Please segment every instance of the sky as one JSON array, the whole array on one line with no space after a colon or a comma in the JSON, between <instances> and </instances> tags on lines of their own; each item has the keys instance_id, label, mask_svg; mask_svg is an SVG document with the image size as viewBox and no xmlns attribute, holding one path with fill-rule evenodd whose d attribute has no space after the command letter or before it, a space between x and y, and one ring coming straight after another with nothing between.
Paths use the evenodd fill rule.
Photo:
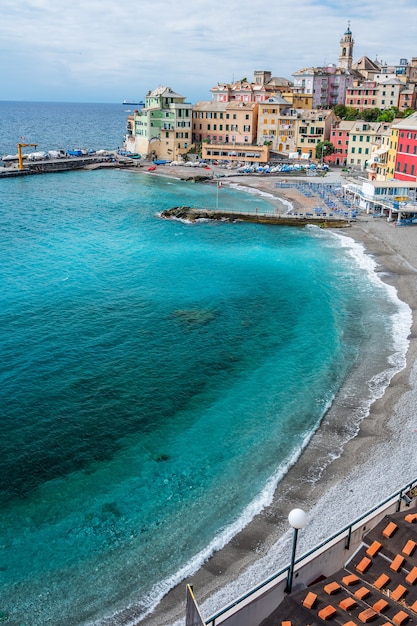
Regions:
<instances>
[{"instance_id":1,"label":"sky","mask_svg":"<svg viewBox=\"0 0 417 626\"><path fill-rule=\"evenodd\" d=\"M163 85L186 97L187 103L211 99L210 89L218 83L231 82L246 77L252 81L254 70L269 70L274 75L293 80L292 73L302 68L338 63L340 41L349 23L354 39L354 61L364 56L391 64L417 56L415 29L417 22L417 0L348 0L211 0L0 0L0 100L83 102L115 102L143 100L147 92Z\"/></svg>"}]
</instances>

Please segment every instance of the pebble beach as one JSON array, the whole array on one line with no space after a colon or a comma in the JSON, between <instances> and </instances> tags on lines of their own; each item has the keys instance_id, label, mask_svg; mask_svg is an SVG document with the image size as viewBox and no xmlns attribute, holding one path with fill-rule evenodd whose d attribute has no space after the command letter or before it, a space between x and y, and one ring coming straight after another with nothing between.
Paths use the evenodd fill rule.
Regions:
<instances>
[{"instance_id":1,"label":"pebble beach","mask_svg":"<svg viewBox=\"0 0 417 626\"><path fill-rule=\"evenodd\" d=\"M221 550L214 554L195 574L168 593L154 612L139 623L148 625L184 623L186 583L192 584L204 618L207 619L221 608L227 605L289 562L291 541L287 518L291 508L300 507L307 511L309 522L299 539L299 554L306 552L417 476L417 459L414 452L417 441L417 321L416 317L417 299L417 229L412 226L399 228L383 219L377 219L362 213L341 235L355 239L374 260L379 277L396 291L399 298L411 308L412 322L405 368L393 377L382 397L375 400L355 437L348 442L338 456L321 473L319 459L325 452L326 442L337 429L340 406L336 400L301 457L280 483L271 504L258 515ZM236 186L270 196L271 202L282 201L305 210L317 205L317 198L305 198L295 189L276 189L277 177L235 175L231 172L222 178L222 184ZM190 169L163 166L151 174L181 178L190 176ZM324 181L345 183L338 171L328 173ZM212 168L215 175L222 171Z\"/></svg>"}]
</instances>

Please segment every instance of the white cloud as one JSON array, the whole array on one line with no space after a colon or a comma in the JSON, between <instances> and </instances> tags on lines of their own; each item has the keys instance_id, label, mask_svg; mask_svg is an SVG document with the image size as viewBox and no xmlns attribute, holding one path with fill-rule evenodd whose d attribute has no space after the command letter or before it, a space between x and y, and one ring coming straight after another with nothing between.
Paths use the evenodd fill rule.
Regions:
<instances>
[{"instance_id":1,"label":"white cloud","mask_svg":"<svg viewBox=\"0 0 417 626\"><path fill-rule=\"evenodd\" d=\"M68 3L51 0L0 0L0 54L3 59L0 99L33 99L117 101L132 97L143 97L147 91L161 84L167 84L193 101L210 98L210 88L218 82L252 76L255 69L270 69L274 75L290 78L293 72L303 67L337 62L340 40L350 19L355 42L355 60L365 55L392 63L416 55L413 32L404 26L417 20L417 7L413 0L380 0L377 6L370 0L352 0L347 6L335 0L299 0L295 3L263 2L256 0L180 0L123 0L72 0Z\"/></svg>"}]
</instances>

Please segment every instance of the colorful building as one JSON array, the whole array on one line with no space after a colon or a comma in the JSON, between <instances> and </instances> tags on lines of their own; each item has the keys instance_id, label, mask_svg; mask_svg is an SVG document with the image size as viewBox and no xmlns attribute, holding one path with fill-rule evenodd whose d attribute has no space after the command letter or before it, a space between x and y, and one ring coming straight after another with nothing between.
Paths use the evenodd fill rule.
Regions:
<instances>
[{"instance_id":1,"label":"colorful building","mask_svg":"<svg viewBox=\"0 0 417 626\"><path fill-rule=\"evenodd\" d=\"M297 121L294 128L295 132L295 151L304 158L316 158L316 149L317 143L330 139L330 130L337 118L333 110L328 110L315 109L307 110L297 111Z\"/></svg>"},{"instance_id":2,"label":"colorful building","mask_svg":"<svg viewBox=\"0 0 417 626\"><path fill-rule=\"evenodd\" d=\"M345 105L356 109L360 111L377 107L379 86L377 82L373 81L365 81L360 83L356 80L354 85L348 88L346 92Z\"/></svg>"},{"instance_id":3,"label":"colorful building","mask_svg":"<svg viewBox=\"0 0 417 626\"><path fill-rule=\"evenodd\" d=\"M405 90L406 86L403 81L397 78L391 78L380 83L377 96L377 107L383 110L383 109L395 107L399 108L399 101L401 92Z\"/></svg>"},{"instance_id":4,"label":"colorful building","mask_svg":"<svg viewBox=\"0 0 417 626\"><path fill-rule=\"evenodd\" d=\"M211 160L233 162L241 161L257 163L267 162L269 158L269 149L265 149L257 145L258 103L235 100L226 103L214 101L197 103L193 109L193 135L195 142L201 143L201 150L202 158Z\"/></svg>"},{"instance_id":5,"label":"colorful building","mask_svg":"<svg viewBox=\"0 0 417 626\"><path fill-rule=\"evenodd\" d=\"M185 102L185 97L176 93L169 87L160 87L147 93L144 108L135 112L128 120L128 131L125 137L124 148L130 152L139 153L145 158L176 160L189 150L192 140L192 105Z\"/></svg>"},{"instance_id":6,"label":"colorful building","mask_svg":"<svg viewBox=\"0 0 417 626\"><path fill-rule=\"evenodd\" d=\"M259 143L268 142L272 151L283 153L288 153L295 152L295 128L297 121L297 112L293 109L288 101L280 96L273 96L259 105L258 123L257 134Z\"/></svg>"},{"instance_id":7,"label":"colorful building","mask_svg":"<svg viewBox=\"0 0 417 626\"><path fill-rule=\"evenodd\" d=\"M391 133L391 124L387 123L380 123L378 128L376 127L374 136L371 140L371 153L367 168L369 180L376 181L385 181L387 177L388 157L390 145Z\"/></svg>"},{"instance_id":8,"label":"colorful building","mask_svg":"<svg viewBox=\"0 0 417 626\"><path fill-rule=\"evenodd\" d=\"M212 100L218 102L230 102L235 101L247 103L252 102L260 103L266 100L272 95L277 95L284 91L291 92L293 85L290 80L280 77L272 77L271 71L260 71L254 71L254 79L251 83L246 77L240 80L232 83L219 83L210 90L212 94Z\"/></svg>"},{"instance_id":9,"label":"colorful building","mask_svg":"<svg viewBox=\"0 0 417 626\"><path fill-rule=\"evenodd\" d=\"M417 180L417 113L415 113L393 125L393 129L398 131L398 138L394 176L395 180L400 180L414 182Z\"/></svg>"},{"instance_id":10,"label":"colorful building","mask_svg":"<svg viewBox=\"0 0 417 626\"><path fill-rule=\"evenodd\" d=\"M200 101L193 105L192 114L192 137L193 143L200 143L204 141L224 142L226 135L226 109L227 103L214 101ZM228 122L228 128L230 128L230 122Z\"/></svg>"},{"instance_id":11,"label":"colorful building","mask_svg":"<svg viewBox=\"0 0 417 626\"><path fill-rule=\"evenodd\" d=\"M400 93L399 98L398 107L400 111L404 111L407 109L416 109L417 97L417 92L415 84L410 84Z\"/></svg>"},{"instance_id":12,"label":"colorful building","mask_svg":"<svg viewBox=\"0 0 417 626\"><path fill-rule=\"evenodd\" d=\"M349 143L348 150L347 165L362 170L366 170L368 166L368 162L371 155L371 148L374 138L376 129L379 127L379 123L372 123L361 120L356 120L349 133Z\"/></svg>"},{"instance_id":13,"label":"colorful building","mask_svg":"<svg viewBox=\"0 0 417 626\"><path fill-rule=\"evenodd\" d=\"M334 147L334 153L326 157L325 158L326 163L344 166L348 164L349 137L352 129L355 125L355 121L337 121L332 124L329 139Z\"/></svg>"}]
</instances>

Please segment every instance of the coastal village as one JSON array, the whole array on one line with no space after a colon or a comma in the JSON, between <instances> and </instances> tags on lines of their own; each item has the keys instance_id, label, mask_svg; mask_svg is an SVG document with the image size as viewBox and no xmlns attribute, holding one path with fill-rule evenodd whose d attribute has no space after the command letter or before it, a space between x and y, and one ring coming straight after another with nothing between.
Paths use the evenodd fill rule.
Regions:
<instances>
[{"instance_id":1,"label":"coastal village","mask_svg":"<svg viewBox=\"0 0 417 626\"><path fill-rule=\"evenodd\" d=\"M384 181L392 179L415 182L417 174L417 57L400 59L397 66L365 57L354 62L354 38L349 24L340 41L338 62L324 67L309 67L293 72L294 80L272 76L271 71L254 71L253 80L246 78L230 83L219 83L210 89L213 99L192 104L169 87L161 86L146 94L144 105L129 115L124 145L125 151L159 162L180 163L198 158L208 162L232 167L271 166L284 160L341 166L361 173L371 180Z\"/></svg>"},{"instance_id":2,"label":"coastal village","mask_svg":"<svg viewBox=\"0 0 417 626\"><path fill-rule=\"evenodd\" d=\"M143 167L166 175L163 166L201 166L212 171L192 176L177 168L176 175L186 180L214 179L223 176L254 174L280 181L272 186L294 206L283 218L282 212L264 216L268 222L304 225L308 223L345 227L362 211L387 217L388 221L403 225L417 223L417 57L400 59L397 66L365 56L354 62L354 37L349 23L340 40L338 62L319 67L308 67L293 72L294 80L273 76L271 71L255 70L252 80L246 77L230 83L219 83L211 88L212 100L189 103L169 86L160 86L146 94L144 102L136 103L138 108L129 112L122 149L111 151L68 150L23 154L22 149L36 144L18 143L18 154L4 156L0 177L106 167ZM330 169L338 176L319 188L313 177L326 175ZM181 217L193 220L209 216L205 210L201 214L181 208ZM212 210L209 217L219 219L234 219L227 213ZM176 213L163 217L179 217Z\"/></svg>"}]
</instances>

